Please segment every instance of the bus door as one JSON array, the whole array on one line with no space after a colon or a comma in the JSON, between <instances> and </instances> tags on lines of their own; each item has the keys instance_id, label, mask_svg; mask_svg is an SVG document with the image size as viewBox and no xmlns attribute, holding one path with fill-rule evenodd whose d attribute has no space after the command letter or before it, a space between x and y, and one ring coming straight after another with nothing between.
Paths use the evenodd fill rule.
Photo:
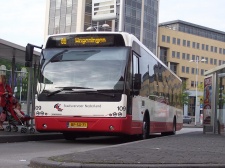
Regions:
<instances>
[{"instance_id":1,"label":"bus door","mask_svg":"<svg viewBox=\"0 0 225 168\"><path fill-rule=\"evenodd\" d=\"M141 97L135 94L133 97L132 104L132 120L134 121L138 121L142 120L142 116L139 116L142 114L140 113L141 107L141 99L140 99ZM132 54L132 73L134 79L135 74L139 74L139 57L134 51ZM133 82L132 90L135 91L134 84Z\"/></svg>"}]
</instances>

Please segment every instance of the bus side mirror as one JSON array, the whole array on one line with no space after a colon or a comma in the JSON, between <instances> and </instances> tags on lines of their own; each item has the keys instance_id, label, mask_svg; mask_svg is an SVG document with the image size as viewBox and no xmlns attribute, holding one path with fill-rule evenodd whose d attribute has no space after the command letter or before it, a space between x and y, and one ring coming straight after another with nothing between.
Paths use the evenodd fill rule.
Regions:
<instances>
[{"instance_id":1,"label":"bus side mirror","mask_svg":"<svg viewBox=\"0 0 225 168\"><path fill-rule=\"evenodd\" d=\"M25 57L25 61L28 62L32 62L33 53L34 49L34 46L33 46L29 44L27 44L26 48Z\"/></svg>"},{"instance_id":2,"label":"bus side mirror","mask_svg":"<svg viewBox=\"0 0 225 168\"><path fill-rule=\"evenodd\" d=\"M141 88L141 74L135 74L134 79L134 90L140 90Z\"/></svg>"}]
</instances>

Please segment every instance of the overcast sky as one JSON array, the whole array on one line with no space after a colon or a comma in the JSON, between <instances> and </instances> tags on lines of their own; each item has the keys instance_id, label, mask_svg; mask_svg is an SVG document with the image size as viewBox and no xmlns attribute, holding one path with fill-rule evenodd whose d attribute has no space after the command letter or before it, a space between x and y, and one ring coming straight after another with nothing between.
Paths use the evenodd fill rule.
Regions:
<instances>
[{"instance_id":1,"label":"overcast sky","mask_svg":"<svg viewBox=\"0 0 225 168\"><path fill-rule=\"evenodd\" d=\"M0 20L0 38L23 46L26 46L27 43L31 43L40 46L44 43L44 36L45 16L46 0L1 0L0 11L1 11ZM203 26L211 28L225 32L225 0L160 0L159 11L159 23L175 20L181 20L189 22Z\"/></svg>"}]
</instances>

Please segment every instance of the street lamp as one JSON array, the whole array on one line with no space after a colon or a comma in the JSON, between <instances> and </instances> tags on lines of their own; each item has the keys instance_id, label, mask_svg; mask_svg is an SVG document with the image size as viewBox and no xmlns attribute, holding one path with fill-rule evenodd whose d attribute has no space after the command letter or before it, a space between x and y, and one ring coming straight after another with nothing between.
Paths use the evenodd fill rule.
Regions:
<instances>
[{"instance_id":1,"label":"street lamp","mask_svg":"<svg viewBox=\"0 0 225 168\"><path fill-rule=\"evenodd\" d=\"M86 29L88 31L96 30L97 32L99 29L100 28L106 28L111 27L107 24L99 25L97 23L97 26L91 26Z\"/></svg>"},{"instance_id":2,"label":"street lamp","mask_svg":"<svg viewBox=\"0 0 225 168\"><path fill-rule=\"evenodd\" d=\"M197 87L198 79L198 63L201 62L205 62L206 60L207 59L203 59L199 60L197 56L196 59L197 60L191 60L188 62L195 62L197 67L196 70L196 85L195 83L196 87L196 95L195 110L195 127L197 124L197 101L198 91Z\"/></svg>"}]
</instances>

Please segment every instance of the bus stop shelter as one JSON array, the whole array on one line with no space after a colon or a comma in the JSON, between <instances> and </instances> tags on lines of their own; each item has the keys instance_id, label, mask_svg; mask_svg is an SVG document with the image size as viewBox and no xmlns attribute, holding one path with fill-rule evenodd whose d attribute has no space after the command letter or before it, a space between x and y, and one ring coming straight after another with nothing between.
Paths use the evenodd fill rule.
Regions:
<instances>
[{"instance_id":1,"label":"bus stop shelter","mask_svg":"<svg viewBox=\"0 0 225 168\"><path fill-rule=\"evenodd\" d=\"M214 68L205 72L204 87L204 100L203 121L203 132L206 133L210 132L216 134L224 134L225 116L225 64L222 65Z\"/></svg>"},{"instance_id":2,"label":"bus stop shelter","mask_svg":"<svg viewBox=\"0 0 225 168\"><path fill-rule=\"evenodd\" d=\"M20 72L16 70L16 64L19 63L23 65L25 65L25 59L26 47L24 47L14 43L1 39L0 40L0 59L9 60L7 61L11 62L11 69L9 70L11 74L11 87L14 92L15 84L15 78L17 77L16 73ZM35 69L35 65L37 65L40 58L40 54L38 51L34 51L33 56L33 63L32 61L33 66L31 68L27 68L27 70L28 74L33 72L33 69ZM31 90L31 88L29 88L29 84L28 85L28 89L27 89L29 94L32 93L28 90ZM28 106L27 110L28 114L30 108ZM0 71L6 71L6 69L1 69ZM29 102L31 101L27 98L27 102ZM27 97L30 97L28 94L27 93ZM30 103L28 103L29 106ZM29 80L27 81L29 82Z\"/></svg>"}]
</instances>

